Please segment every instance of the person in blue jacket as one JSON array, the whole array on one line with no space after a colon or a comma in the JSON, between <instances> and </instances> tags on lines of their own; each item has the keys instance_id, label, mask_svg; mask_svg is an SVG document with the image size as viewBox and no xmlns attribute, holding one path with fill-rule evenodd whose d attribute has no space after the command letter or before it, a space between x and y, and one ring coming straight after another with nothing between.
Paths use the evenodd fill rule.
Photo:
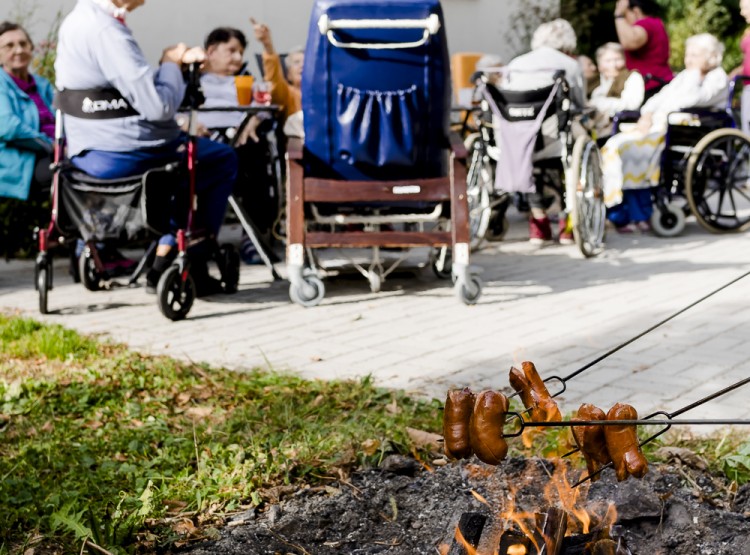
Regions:
<instances>
[{"instance_id":1,"label":"person in blue jacket","mask_svg":"<svg viewBox=\"0 0 750 555\"><path fill-rule=\"evenodd\" d=\"M54 136L55 122L52 110L53 88L47 80L30 72L29 68L32 58L33 44L28 34L20 25L8 21L0 23L0 108L0 197L28 200L33 183L42 186L50 183L51 177L49 168Z\"/></svg>"},{"instance_id":2,"label":"person in blue jacket","mask_svg":"<svg viewBox=\"0 0 750 555\"><path fill-rule=\"evenodd\" d=\"M82 112L77 115L66 109L64 118L68 155L73 165L91 175L105 179L137 175L155 167L183 159L185 140L174 118L187 90L181 69L183 64L201 60L204 52L189 50L184 43L165 49L158 69L150 67L126 22L127 14L144 4L145 0L79 0L60 27L56 61L56 84L62 104L79 94L86 97L76 104ZM197 147L198 157L196 183L198 198L197 226L214 236L218 234L237 172L237 157L231 147L200 138ZM161 238L155 261L147 275L147 290L153 293L162 272L168 268L177 251L174 235ZM209 275L204 260L196 258L190 266L199 296L221 291L220 282ZM173 211L173 217L178 220L186 215Z\"/></svg>"}]
</instances>

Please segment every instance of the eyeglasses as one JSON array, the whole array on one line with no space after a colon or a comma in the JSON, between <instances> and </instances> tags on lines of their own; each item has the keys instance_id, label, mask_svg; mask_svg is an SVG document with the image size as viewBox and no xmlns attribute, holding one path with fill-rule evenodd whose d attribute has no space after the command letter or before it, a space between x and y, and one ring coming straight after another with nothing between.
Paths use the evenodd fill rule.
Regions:
<instances>
[{"instance_id":1,"label":"eyeglasses","mask_svg":"<svg viewBox=\"0 0 750 555\"><path fill-rule=\"evenodd\" d=\"M18 46L23 50L32 50L32 43L26 40L22 40L17 43L11 42L4 44L0 45L0 51L5 53L14 51Z\"/></svg>"}]
</instances>

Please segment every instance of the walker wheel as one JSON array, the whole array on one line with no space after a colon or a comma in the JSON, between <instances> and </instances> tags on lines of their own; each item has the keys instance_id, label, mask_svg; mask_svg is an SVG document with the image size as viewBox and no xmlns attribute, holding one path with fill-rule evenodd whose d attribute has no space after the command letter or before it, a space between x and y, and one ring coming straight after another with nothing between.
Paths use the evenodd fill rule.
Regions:
<instances>
[{"instance_id":1,"label":"walker wheel","mask_svg":"<svg viewBox=\"0 0 750 555\"><path fill-rule=\"evenodd\" d=\"M223 244L219 250L219 263L221 275L222 286L225 294L232 294L237 293L240 275L240 257L234 246L230 244Z\"/></svg>"},{"instance_id":2,"label":"walker wheel","mask_svg":"<svg viewBox=\"0 0 750 555\"><path fill-rule=\"evenodd\" d=\"M48 293L51 287L50 278L50 271L46 264L38 268L36 287L38 291L39 301L39 310L42 315L48 314Z\"/></svg>"},{"instance_id":3,"label":"walker wheel","mask_svg":"<svg viewBox=\"0 0 750 555\"><path fill-rule=\"evenodd\" d=\"M157 287L157 299L159 308L163 315L173 321L183 320L189 312L196 297L196 287L192 276L188 274L185 280L183 281L178 265L173 265L164 272L160 278Z\"/></svg>"},{"instance_id":4,"label":"walker wheel","mask_svg":"<svg viewBox=\"0 0 750 555\"><path fill-rule=\"evenodd\" d=\"M102 276L96 268L96 264L91 254L90 250L86 247L80 256L78 261L79 267L79 274L81 281L86 289L90 291L99 291L102 287Z\"/></svg>"}]
</instances>

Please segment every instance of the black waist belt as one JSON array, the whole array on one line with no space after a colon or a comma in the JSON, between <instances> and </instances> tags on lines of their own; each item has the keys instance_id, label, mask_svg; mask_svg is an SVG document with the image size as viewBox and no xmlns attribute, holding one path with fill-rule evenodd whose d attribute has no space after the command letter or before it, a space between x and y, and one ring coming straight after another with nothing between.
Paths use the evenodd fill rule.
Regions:
<instances>
[{"instance_id":1,"label":"black waist belt","mask_svg":"<svg viewBox=\"0 0 750 555\"><path fill-rule=\"evenodd\" d=\"M111 119L135 116L140 115L116 88L104 88L102 89L89 89L79 90L65 89L56 93L54 105L64 113L78 118L89 119Z\"/></svg>"}]
</instances>

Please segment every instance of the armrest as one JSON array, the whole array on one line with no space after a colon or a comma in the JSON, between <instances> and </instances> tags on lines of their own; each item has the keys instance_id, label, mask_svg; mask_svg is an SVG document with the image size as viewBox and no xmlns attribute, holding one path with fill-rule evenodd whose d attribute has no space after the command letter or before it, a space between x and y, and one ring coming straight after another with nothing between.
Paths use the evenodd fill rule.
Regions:
<instances>
[{"instance_id":1,"label":"armrest","mask_svg":"<svg viewBox=\"0 0 750 555\"><path fill-rule=\"evenodd\" d=\"M464 144L460 136L454 132L449 133L449 138L451 151L457 159L465 159L468 157L468 153Z\"/></svg>"},{"instance_id":2,"label":"armrest","mask_svg":"<svg viewBox=\"0 0 750 555\"><path fill-rule=\"evenodd\" d=\"M287 143L286 148L287 156L289 160L303 160L303 142L300 138L296 137L289 137Z\"/></svg>"}]
</instances>

